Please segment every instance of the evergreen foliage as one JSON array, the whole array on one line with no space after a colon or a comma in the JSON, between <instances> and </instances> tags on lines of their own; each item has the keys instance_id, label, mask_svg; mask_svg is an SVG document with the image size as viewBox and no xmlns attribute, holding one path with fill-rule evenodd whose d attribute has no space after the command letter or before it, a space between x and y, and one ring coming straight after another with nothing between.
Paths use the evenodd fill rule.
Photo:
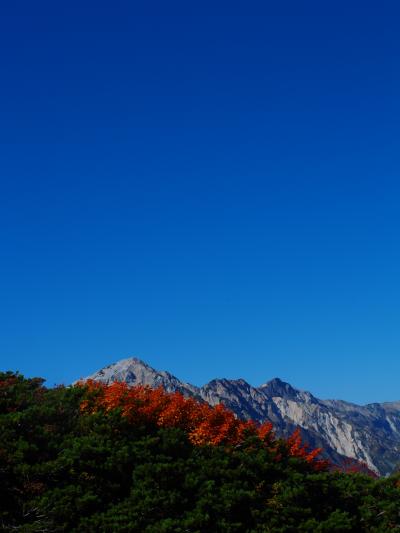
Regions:
<instances>
[{"instance_id":1,"label":"evergreen foliage","mask_svg":"<svg viewBox=\"0 0 400 533\"><path fill-rule=\"evenodd\" d=\"M0 374L0 530L5 531L42 532L136 532L154 533L173 532L223 533L244 532L385 532L400 528L400 478L376 479L361 473L332 472L318 458L316 452L306 450L296 435L288 441L276 439L268 426L261 427L238 421L224 408L213 408L182 397L142 388L128 389L120 384L109 387L93 384L45 389L42 379L25 379L20 375L9 372Z\"/></svg>"}]
</instances>

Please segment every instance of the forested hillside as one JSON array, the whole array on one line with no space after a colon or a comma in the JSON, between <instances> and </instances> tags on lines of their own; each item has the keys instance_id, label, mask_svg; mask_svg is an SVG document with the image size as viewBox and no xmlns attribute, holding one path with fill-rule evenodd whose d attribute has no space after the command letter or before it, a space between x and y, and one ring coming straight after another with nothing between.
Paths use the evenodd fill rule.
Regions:
<instances>
[{"instance_id":1,"label":"forested hillside","mask_svg":"<svg viewBox=\"0 0 400 533\"><path fill-rule=\"evenodd\" d=\"M319 458L318 450L309 450L300 440L297 434L286 440L276 438L271 425L240 421L223 406L212 407L194 399L186 399L179 393L167 393L160 389L132 387L119 383L108 385L90 382L66 388L45 389L42 379L26 379L20 375L10 372L0 374L0 527L2 531L47 532L152 532L310 532L353 531L386 532L400 527L400 478L397 474L385 479L377 479L359 472L337 472Z\"/></svg>"}]
</instances>

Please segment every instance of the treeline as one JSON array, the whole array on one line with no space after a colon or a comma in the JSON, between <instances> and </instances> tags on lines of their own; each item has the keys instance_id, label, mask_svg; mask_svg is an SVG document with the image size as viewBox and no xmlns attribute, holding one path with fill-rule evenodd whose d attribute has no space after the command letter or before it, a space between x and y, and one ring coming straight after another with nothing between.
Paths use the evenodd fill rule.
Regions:
<instances>
[{"instance_id":1,"label":"treeline","mask_svg":"<svg viewBox=\"0 0 400 533\"><path fill-rule=\"evenodd\" d=\"M400 477L396 475L386 479L374 479L366 474L333 472L327 463L320 460L318 450L309 450L301 442L298 434L287 440L277 439L270 424L259 425L238 420L224 406L212 407L180 395L141 387L130 388L123 384L107 386L91 383L71 387L45 388L42 379L25 379L20 374L0 372L0 530L5 531L40 532L205 532L386 532L400 528Z\"/></svg>"}]
</instances>

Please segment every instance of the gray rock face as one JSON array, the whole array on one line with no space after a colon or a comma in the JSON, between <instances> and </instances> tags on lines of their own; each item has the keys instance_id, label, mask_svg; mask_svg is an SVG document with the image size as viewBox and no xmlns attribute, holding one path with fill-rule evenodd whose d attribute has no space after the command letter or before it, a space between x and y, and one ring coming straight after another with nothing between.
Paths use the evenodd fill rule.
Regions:
<instances>
[{"instance_id":1,"label":"gray rock face","mask_svg":"<svg viewBox=\"0 0 400 533\"><path fill-rule=\"evenodd\" d=\"M168 372L155 370L144 362L137 358L128 358L107 366L87 377L86 380L91 379L108 384L116 381L125 382L130 385L147 385L153 388L162 387L168 392L180 391L186 395L195 396L199 396L199 388L183 382Z\"/></svg>"},{"instance_id":2,"label":"gray rock face","mask_svg":"<svg viewBox=\"0 0 400 533\"><path fill-rule=\"evenodd\" d=\"M122 381L132 385L147 385L154 388L161 386L168 392L179 391L185 395L200 398L212 405L223 403L239 417L245 419L253 419L259 422L271 421L278 436L289 436L296 427L300 427L303 439L313 447L322 447L326 457L335 462L340 462L345 456L366 463L370 469L381 475L388 475L400 464L400 402L373 404L361 406L338 400L320 400L308 392L296 389L276 378L258 387L253 387L244 380L215 379L202 387L197 387L181 381L168 372L155 370L138 358L128 358L103 368L86 379L92 379L109 384L115 381Z\"/></svg>"}]
</instances>

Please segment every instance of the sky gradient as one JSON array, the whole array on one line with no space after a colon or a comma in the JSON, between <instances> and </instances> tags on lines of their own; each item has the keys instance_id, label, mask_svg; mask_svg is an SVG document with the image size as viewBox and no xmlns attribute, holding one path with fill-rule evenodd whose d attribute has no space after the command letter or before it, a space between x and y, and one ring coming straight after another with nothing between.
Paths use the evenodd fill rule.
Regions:
<instances>
[{"instance_id":1,"label":"sky gradient","mask_svg":"<svg viewBox=\"0 0 400 533\"><path fill-rule=\"evenodd\" d=\"M346 11L288 9L285 15L265 6L249 14L223 9L200 13L181 9L147 14L134 3L116 3L113 8L43 8L18 5L18 12L1 7L0 28L1 59L0 112L0 367L47 378L50 385L69 382L132 354L199 386L214 377L244 378L256 386L276 376L323 398L340 398L359 403L400 400L400 208L400 67L399 10L385 3L379 11L350 5Z\"/></svg>"}]
</instances>

